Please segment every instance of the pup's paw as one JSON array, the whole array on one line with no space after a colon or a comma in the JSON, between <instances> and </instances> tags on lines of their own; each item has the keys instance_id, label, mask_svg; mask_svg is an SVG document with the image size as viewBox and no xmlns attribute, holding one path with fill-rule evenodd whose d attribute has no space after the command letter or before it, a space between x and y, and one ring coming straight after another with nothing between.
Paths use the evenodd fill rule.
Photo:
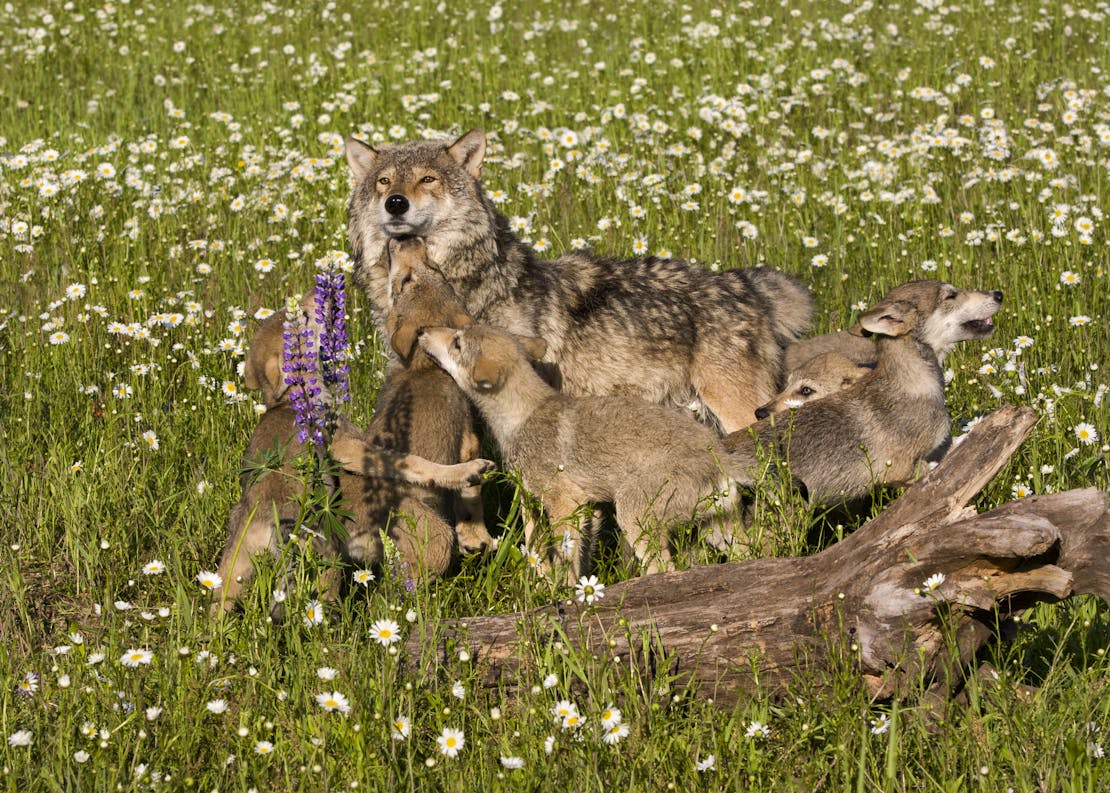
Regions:
<instances>
[{"instance_id":1,"label":"pup's paw","mask_svg":"<svg viewBox=\"0 0 1110 793\"><path fill-rule=\"evenodd\" d=\"M478 458L469 462L468 465L472 466L474 470L468 479L468 485L479 485L483 480L485 475L496 470L496 464L488 459Z\"/></svg>"},{"instance_id":2,"label":"pup's paw","mask_svg":"<svg viewBox=\"0 0 1110 793\"><path fill-rule=\"evenodd\" d=\"M459 521L456 525L456 531L459 549L464 554L481 553L494 546L494 540L483 523L476 521Z\"/></svg>"}]
</instances>

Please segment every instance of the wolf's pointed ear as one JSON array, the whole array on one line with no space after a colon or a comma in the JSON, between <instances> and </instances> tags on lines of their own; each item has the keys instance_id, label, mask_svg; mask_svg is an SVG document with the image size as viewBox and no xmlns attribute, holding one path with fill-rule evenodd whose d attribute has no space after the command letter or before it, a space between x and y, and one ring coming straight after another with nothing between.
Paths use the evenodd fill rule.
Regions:
<instances>
[{"instance_id":1,"label":"wolf's pointed ear","mask_svg":"<svg viewBox=\"0 0 1110 793\"><path fill-rule=\"evenodd\" d=\"M261 391L263 404L269 407L277 403L288 389L282 369L282 358L280 354L268 356L260 366L257 361L248 361L244 371L244 383L248 389Z\"/></svg>"},{"instance_id":2,"label":"wolf's pointed ear","mask_svg":"<svg viewBox=\"0 0 1110 793\"><path fill-rule=\"evenodd\" d=\"M909 318L913 311L913 306L901 301L889 303L882 303L860 316L858 324L866 334L876 334L891 337L902 336L910 330Z\"/></svg>"},{"instance_id":3,"label":"wolf's pointed ear","mask_svg":"<svg viewBox=\"0 0 1110 793\"><path fill-rule=\"evenodd\" d=\"M253 361L248 358L247 362L244 368L244 382L247 388L251 390L258 390L262 388L262 384L256 372L256 368Z\"/></svg>"},{"instance_id":4,"label":"wolf's pointed ear","mask_svg":"<svg viewBox=\"0 0 1110 793\"><path fill-rule=\"evenodd\" d=\"M279 401L288 389L282 368L282 357L274 356L267 360L265 368L265 382L261 384L265 405L272 405Z\"/></svg>"},{"instance_id":5,"label":"wolf's pointed ear","mask_svg":"<svg viewBox=\"0 0 1110 793\"><path fill-rule=\"evenodd\" d=\"M480 177L482 163L486 149L486 140L485 133L480 129L472 129L457 140L447 149L448 154L458 163L463 166L472 177L476 179Z\"/></svg>"},{"instance_id":6,"label":"wolf's pointed ear","mask_svg":"<svg viewBox=\"0 0 1110 793\"><path fill-rule=\"evenodd\" d=\"M366 176L372 168L378 155L376 150L364 142L352 137L347 139L345 145L346 157L352 173L359 181Z\"/></svg>"},{"instance_id":7,"label":"wolf's pointed ear","mask_svg":"<svg viewBox=\"0 0 1110 793\"><path fill-rule=\"evenodd\" d=\"M547 350L547 342L541 338L529 336L514 335L516 339L521 345L528 356L537 361L542 359Z\"/></svg>"}]
</instances>

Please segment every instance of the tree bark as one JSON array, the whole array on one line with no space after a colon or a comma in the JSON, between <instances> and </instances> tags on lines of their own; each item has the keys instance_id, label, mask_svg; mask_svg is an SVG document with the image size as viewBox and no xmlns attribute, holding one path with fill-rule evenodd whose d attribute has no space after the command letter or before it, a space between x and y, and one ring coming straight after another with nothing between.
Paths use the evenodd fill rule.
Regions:
<instances>
[{"instance_id":1,"label":"tree bark","mask_svg":"<svg viewBox=\"0 0 1110 793\"><path fill-rule=\"evenodd\" d=\"M621 664L650 675L664 672L696 684L700 694L727 703L745 691L785 692L798 675L837 667L854 669L878 699L898 695L910 684L956 685L1000 617L1035 603L1091 592L1110 602L1110 502L1102 491L1087 489L1021 499L981 514L965 506L1004 465L1037 421L1032 409L1005 407L985 418L941 463L908 489L882 513L841 542L811 557L758 559L638 577L606 588L603 599L590 608L571 600L527 613L474 617L449 623L432 638L416 632L408 640L409 657L418 657L430 639L442 657L452 647L467 647L486 685L510 685L521 679L538 650L554 642L601 657L620 657ZM929 591L923 583L938 573L944 582Z\"/></svg>"}]
</instances>

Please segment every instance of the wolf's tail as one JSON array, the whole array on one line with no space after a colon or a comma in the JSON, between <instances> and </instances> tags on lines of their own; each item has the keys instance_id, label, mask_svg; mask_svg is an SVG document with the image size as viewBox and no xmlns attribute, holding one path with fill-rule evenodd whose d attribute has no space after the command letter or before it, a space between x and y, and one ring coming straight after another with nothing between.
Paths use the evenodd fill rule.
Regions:
<instances>
[{"instance_id":1,"label":"wolf's tail","mask_svg":"<svg viewBox=\"0 0 1110 793\"><path fill-rule=\"evenodd\" d=\"M807 286L800 281L777 270L763 266L748 270L751 285L764 300L770 313L775 337L783 347L801 338L810 329L814 305L812 296Z\"/></svg>"}]
</instances>

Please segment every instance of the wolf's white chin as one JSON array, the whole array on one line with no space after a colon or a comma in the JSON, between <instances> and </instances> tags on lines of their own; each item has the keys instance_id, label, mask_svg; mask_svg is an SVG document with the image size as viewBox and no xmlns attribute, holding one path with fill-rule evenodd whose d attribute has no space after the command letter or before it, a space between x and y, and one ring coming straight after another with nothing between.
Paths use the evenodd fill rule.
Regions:
<instances>
[{"instance_id":1,"label":"wolf's white chin","mask_svg":"<svg viewBox=\"0 0 1110 793\"><path fill-rule=\"evenodd\" d=\"M415 236L420 236L424 233L422 228L410 223L397 221L391 221L382 224L382 229L386 236L393 238L397 238Z\"/></svg>"}]
</instances>

